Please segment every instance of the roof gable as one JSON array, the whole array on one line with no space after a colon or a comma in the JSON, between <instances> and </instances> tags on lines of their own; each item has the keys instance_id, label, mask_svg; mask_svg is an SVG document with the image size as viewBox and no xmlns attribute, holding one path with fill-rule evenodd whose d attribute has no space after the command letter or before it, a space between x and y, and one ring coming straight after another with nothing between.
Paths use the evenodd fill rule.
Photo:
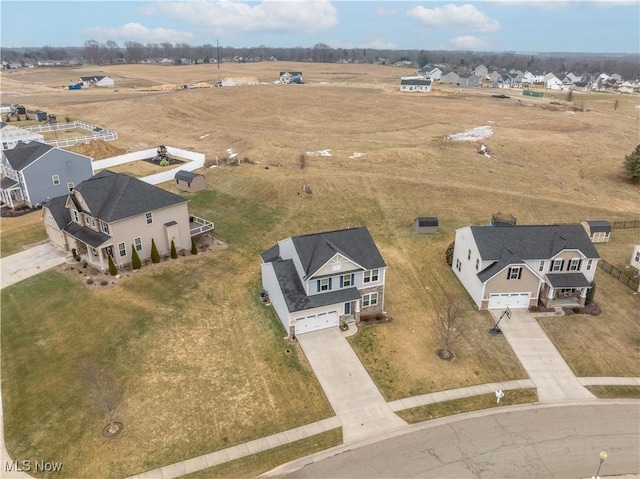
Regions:
<instances>
[{"instance_id":1,"label":"roof gable","mask_svg":"<svg viewBox=\"0 0 640 479\"><path fill-rule=\"evenodd\" d=\"M13 149L7 150L3 152L9 164L15 171L19 171L33 163L54 148L52 146L37 141L25 142L19 141Z\"/></svg>"},{"instance_id":2,"label":"roof gable","mask_svg":"<svg viewBox=\"0 0 640 479\"><path fill-rule=\"evenodd\" d=\"M82 182L77 186L72 194L79 193L93 215L107 222L115 221L189 201L180 196L127 175L114 173L109 170L105 170Z\"/></svg>"},{"instance_id":3,"label":"roof gable","mask_svg":"<svg viewBox=\"0 0 640 479\"><path fill-rule=\"evenodd\" d=\"M354 228L293 237L292 240L306 277L310 277L315 273L338 253L350 261L367 269L384 268L386 265L369 232L366 227Z\"/></svg>"}]
</instances>

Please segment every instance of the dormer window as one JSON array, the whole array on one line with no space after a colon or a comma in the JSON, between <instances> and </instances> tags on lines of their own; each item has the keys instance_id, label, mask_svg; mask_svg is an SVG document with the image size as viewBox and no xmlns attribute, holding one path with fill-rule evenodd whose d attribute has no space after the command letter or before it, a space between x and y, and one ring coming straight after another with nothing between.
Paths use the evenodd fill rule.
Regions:
<instances>
[{"instance_id":1,"label":"dormer window","mask_svg":"<svg viewBox=\"0 0 640 479\"><path fill-rule=\"evenodd\" d=\"M79 223L80 223L79 215L77 210L73 209L71 211L73 218L74 222Z\"/></svg>"},{"instance_id":2,"label":"dormer window","mask_svg":"<svg viewBox=\"0 0 640 479\"><path fill-rule=\"evenodd\" d=\"M331 278L325 278L317 280L317 292L328 291L332 289L332 282Z\"/></svg>"},{"instance_id":3,"label":"dormer window","mask_svg":"<svg viewBox=\"0 0 640 479\"><path fill-rule=\"evenodd\" d=\"M510 267L508 270L508 275L507 279L510 280L516 280L521 279L522 271L522 267Z\"/></svg>"},{"instance_id":4,"label":"dormer window","mask_svg":"<svg viewBox=\"0 0 640 479\"><path fill-rule=\"evenodd\" d=\"M571 259L569 265L569 271L580 271L581 261L579 258L574 258L576 259Z\"/></svg>"},{"instance_id":5,"label":"dormer window","mask_svg":"<svg viewBox=\"0 0 640 479\"><path fill-rule=\"evenodd\" d=\"M562 259L554 259L552 264L552 268L551 271L555 272L562 271L563 263L564 265L564 260Z\"/></svg>"}]
</instances>

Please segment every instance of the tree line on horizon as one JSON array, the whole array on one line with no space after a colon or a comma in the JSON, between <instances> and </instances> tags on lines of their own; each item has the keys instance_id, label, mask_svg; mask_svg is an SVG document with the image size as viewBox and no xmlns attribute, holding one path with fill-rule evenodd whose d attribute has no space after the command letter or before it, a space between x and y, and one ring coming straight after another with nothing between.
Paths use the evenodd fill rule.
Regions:
<instances>
[{"instance_id":1,"label":"tree line on horizon","mask_svg":"<svg viewBox=\"0 0 640 479\"><path fill-rule=\"evenodd\" d=\"M593 73L617 73L627 80L640 78L639 55L623 54L548 53L486 52L423 50L399 50L356 48L334 48L322 43L309 47L270 47L266 46L246 47L217 46L210 44L195 46L184 43L146 43L127 41L122 47L112 40L102 43L95 40L87 40L82 47L53 47L49 46L17 48L0 47L0 56L8 63L15 63L51 61L60 62L75 60L86 64L101 65L128 63L133 64L154 60L166 59L176 64L210 63L232 61L248 62L277 60L281 61L331 63L380 63L393 65L403 61L418 67L430 64L461 73L471 73L476 66L483 64L489 69L512 69L526 71Z\"/></svg>"}]
</instances>

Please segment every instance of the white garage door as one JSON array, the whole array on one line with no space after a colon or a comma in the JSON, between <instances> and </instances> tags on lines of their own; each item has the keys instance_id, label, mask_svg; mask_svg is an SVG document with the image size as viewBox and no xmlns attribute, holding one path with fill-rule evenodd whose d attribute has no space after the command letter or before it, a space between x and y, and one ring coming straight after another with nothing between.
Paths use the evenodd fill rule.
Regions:
<instances>
[{"instance_id":1,"label":"white garage door","mask_svg":"<svg viewBox=\"0 0 640 479\"><path fill-rule=\"evenodd\" d=\"M513 309L529 307L530 293L501 293L499 294L491 294L489 300L488 309L503 309L507 306Z\"/></svg>"},{"instance_id":2,"label":"white garage door","mask_svg":"<svg viewBox=\"0 0 640 479\"><path fill-rule=\"evenodd\" d=\"M300 334L338 326L339 324L339 317L337 311L326 313L321 313L316 315L312 315L302 318L297 319L295 325L295 333Z\"/></svg>"}]
</instances>

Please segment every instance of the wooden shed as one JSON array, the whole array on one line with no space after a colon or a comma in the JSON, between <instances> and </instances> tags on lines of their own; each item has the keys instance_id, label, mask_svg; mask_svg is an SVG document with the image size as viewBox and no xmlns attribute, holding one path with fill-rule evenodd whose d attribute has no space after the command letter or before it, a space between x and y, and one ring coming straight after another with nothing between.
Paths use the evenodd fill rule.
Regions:
<instances>
[{"instance_id":1,"label":"wooden shed","mask_svg":"<svg viewBox=\"0 0 640 479\"><path fill-rule=\"evenodd\" d=\"M200 174L198 174L184 170L180 170L176 172L174 177L178 188L183 191L193 192L197 192L202 190L206 188L206 180L204 176Z\"/></svg>"},{"instance_id":2,"label":"wooden shed","mask_svg":"<svg viewBox=\"0 0 640 479\"><path fill-rule=\"evenodd\" d=\"M419 217L415 219L415 229L416 233L429 233L433 234L438 232L438 217Z\"/></svg>"},{"instance_id":3,"label":"wooden shed","mask_svg":"<svg viewBox=\"0 0 640 479\"><path fill-rule=\"evenodd\" d=\"M581 223L593 243L600 242L608 242L609 240L612 228L610 222L603 220L588 220Z\"/></svg>"}]
</instances>

